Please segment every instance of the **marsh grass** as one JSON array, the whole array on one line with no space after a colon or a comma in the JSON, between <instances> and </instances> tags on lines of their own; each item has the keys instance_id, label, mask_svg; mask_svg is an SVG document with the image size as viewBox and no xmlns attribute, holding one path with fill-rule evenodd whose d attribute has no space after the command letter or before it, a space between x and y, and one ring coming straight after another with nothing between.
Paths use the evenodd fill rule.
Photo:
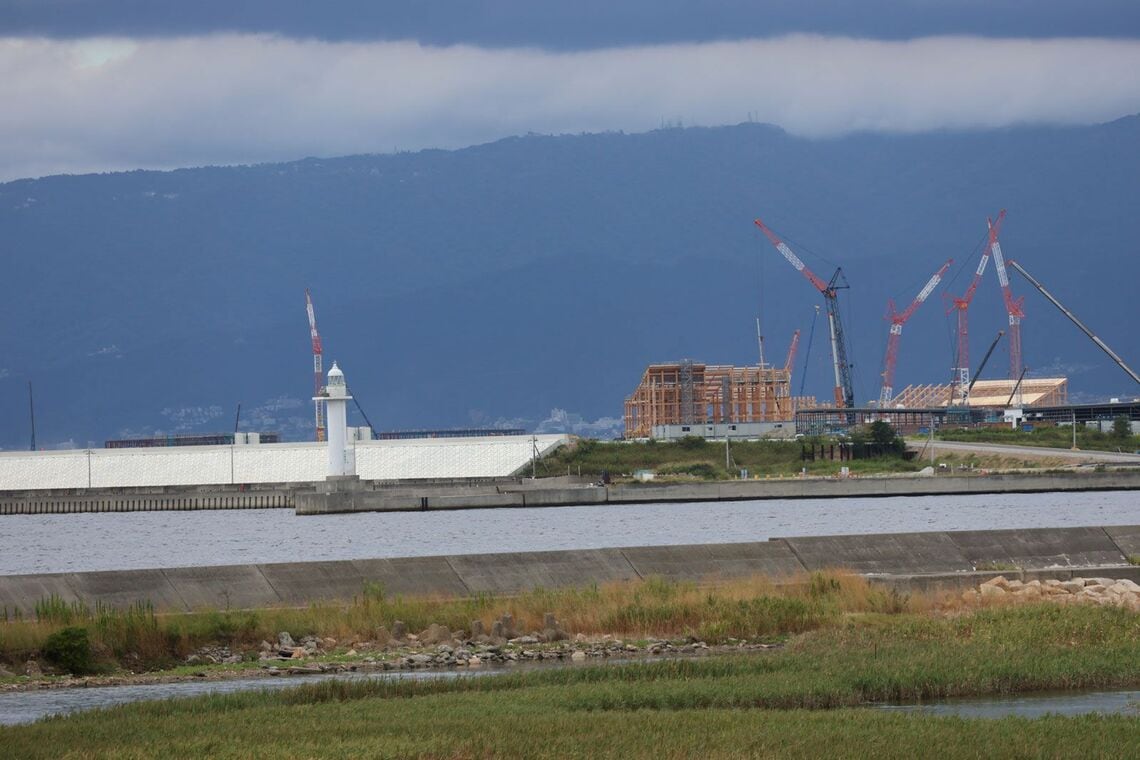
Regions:
<instances>
[{"instance_id":1,"label":"marsh grass","mask_svg":"<svg viewBox=\"0 0 1140 760\"><path fill-rule=\"evenodd\" d=\"M168 668L204 645L225 645L235 649L256 649L262 640L275 642L279 631L288 631L296 638L307 636L332 637L346 647L354 642L373 640L381 627L390 629L400 619L415 633L436 622L455 630L469 630L473 620L482 621L487 630L498 616L511 613L520 631L541 631L544 613L553 612L565 631L590 635L610 634L634 639L694 637L715 644L731 639L776 638L838 624L848 614L899 613L930 608L935 602L932 597L911 598L868 583L864 578L839 572L822 572L786 579L777 586L771 579L759 577L707 583L677 582L652 577L643 581L554 589L539 588L510 598L483 594L464 599L391 596L378 584L367 584L351 602L316 604L301 609L215 610L176 614L157 613L149 603L138 603L122 611L101 606L93 610L49 597L38 607L35 620L16 620L0 625L0 660L17 665L37 652L47 637L67 626L87 628L97 660L104 666L128 663L132 669Z\"/></svg>"},{"instance_id":2,"label":"marsh grass","mask_svg":"<svg viewBox=\"0 0 1140 760\"><path fill-rule=\"evenodd\" d=\"M927 700L953 696L1012 693L1045 689L1106 688L1140 684L1140 616L1121 609L1034 604L980 610L952 616L870 614L800 636L783 651L759 655L656 661L629 665L541 670L430 681L390 680L316 682L288 690L239 693L136 704L0 730L0 743L17 757L117 756L252 757L749 757L921 757L936 749L939 757L1136 756L1140 719L1125 716L982 720L891 714L851 707L871 702ZM816 581L816 595L836 596L827 579ZM810 600L812 581L796 599ZM660 598L664 588L646 592Z\"/></svg>"}]
</instances>

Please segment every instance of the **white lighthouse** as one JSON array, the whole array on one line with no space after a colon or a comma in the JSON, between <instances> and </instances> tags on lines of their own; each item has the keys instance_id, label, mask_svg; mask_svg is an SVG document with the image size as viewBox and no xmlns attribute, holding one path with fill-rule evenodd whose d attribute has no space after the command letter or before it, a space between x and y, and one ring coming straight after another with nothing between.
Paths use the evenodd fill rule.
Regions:
<instances>
[{"instance_id":1,"label":"white lighthouse","mask_svg":"<svg viewBox=\"0 0 1140 760\"><path fill-rule=\"evenodd\" d=\"M328 469L328 477L355 476L355 453L347 448L346 404L352 397L348 395L346 381L343 373L335 362L328 373L325 395L314 399L326 402Z\"/></svg>"}]
</instances>

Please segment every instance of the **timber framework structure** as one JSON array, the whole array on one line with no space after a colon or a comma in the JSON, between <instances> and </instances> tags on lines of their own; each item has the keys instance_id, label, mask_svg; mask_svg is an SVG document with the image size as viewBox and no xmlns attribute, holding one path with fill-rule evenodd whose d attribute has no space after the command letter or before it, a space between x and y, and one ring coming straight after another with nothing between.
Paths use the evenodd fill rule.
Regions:
<instances>
[{"instance_id":1,"label":"timber framework structure","mask_svg":"<svg viewBox=\"0 0 1140 760\"><path fill-rule=\"evenodd\" d=\"M815 397L795 397L791 395L791 365L785 367L710 365L686 360L681 362L649 365L633 393L624 402L624 438L650 438L655 428L668 425L700 425L705 424L779 422L793 420L797 409L817 406Z\"/></svg>"}]
</instances>

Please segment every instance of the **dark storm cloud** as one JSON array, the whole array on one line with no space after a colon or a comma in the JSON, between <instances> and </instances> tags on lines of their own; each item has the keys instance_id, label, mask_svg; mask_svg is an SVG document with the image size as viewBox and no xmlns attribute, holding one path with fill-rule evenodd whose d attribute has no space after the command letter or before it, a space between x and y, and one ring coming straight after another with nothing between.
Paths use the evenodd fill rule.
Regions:
<instances>
[{"instance_id":1,"label":"dark storm cloud","mask_svg":"<svg viewBox=\"0 0 1140 760\"><path fill-rule=\"evenodd\" d=\"M751 38L806 33L890 39L938 35L1017 37L1140 37L1140 1L1127 0L824 0L815 3L802 0L519 0L230 0L0 0L0 36L40 36L63 38L98 36L146 37L199 35L214 33L271 33L288 37L332 40L415 40L432 45L533 46L563 50L613 46Z\"/></svg>"}]
</instances>

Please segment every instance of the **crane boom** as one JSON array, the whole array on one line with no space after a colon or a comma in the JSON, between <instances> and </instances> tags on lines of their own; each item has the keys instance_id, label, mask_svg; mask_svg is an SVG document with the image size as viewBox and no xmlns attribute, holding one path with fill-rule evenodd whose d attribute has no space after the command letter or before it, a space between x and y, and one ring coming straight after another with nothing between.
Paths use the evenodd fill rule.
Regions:
<instances>
[{"instance_id":1,"label":"crane boom","mask_svg":"<svg viewBox=\"0 0 1140 760\"><path fill-rule=\"evenodd\" d=\"M977 370L968 385L962 399L963 404L968 403L969 394L980 376L984 368L1001 337L1004 335L1004 331L999 331L983 358Z\"/></svg>"},{"instance_id":2,"label":"crane boom","mask_svg":"<svg viewBox=\"0 0 1140 760\"><path fill-rule=\"evenodd\" d=\"M765 234L777 250L796 270L800 272L822 293L826 293L829 285L812 272L796 254L769 228L758 218L753 221Z\"/></svg>"},{"instance_id":3,"label":"crane boom","mask_svg":"<svg viewBox=\"0 0 1140 760\"><path fill-rule=\"evenodd\" d=\"M991 256L991 249L996 239L997 231L1006 213L1004 208L999 214L995 223L990 226L989 234L973 278L962 298L953 298L951 307L946 312L957 311L957 349L951 381L951 395L953 399L954 387L965 388L970 382L969 357L968 311Z\"/></svg>"},{"instance_id":4,"label":"crane boom","mask_svg":"<svg viewBox=\"0 0 1140 760\"><path fill-rule=\"evenodd\" d=\"M306 288L306 308L310 331L313 355L314 381L314 397L321 396L323 384L323 369L322 365L323 347L316 325L315 314L310 291ZM326 428L324 414L324 404L319 400L315 400L315 436L317 441L326 441Z\"/></svg>"},{"instance_id":5,"label":"crane boom","mask_svg":"<svg viewBox=\"0 0 1140 760\"><path fill-rule=\"evenodd\" d=\"M1012 260L1009 264L1022 275L1082 331L1136 382L1140 384L1140 376L1127 365L1120 356L1116 353L1077 318L1075 314L1062 305L1041 283L1034 278L1020 265Z\"/></svg>"},{"instance_id":6,"label":"crane boom","mask_svg":"<svg viewBox=\"0 0 1140 760\"><path fill-rule=\"evenodd\" d=\"M913 316L919 306L925 301L938 285L953 262L952 257L931 277L912 302L902 313L895 313L893 300L888 302L888 317L891 322L889 332L883 379L879 401L880 409L888 406L893 397L893 380L897 362L898 348L904 324Z\"/></svg>"},{"instance_id":7,"label":"crane boom","mask_svg":"<svg viewBox=\"0 0 1140 760\"><path fill-rule=\"evenodd\" d=\"M1025 316L1022 307L1024 298L1014 298L1009 281L998 236L998 230L1005 213L1004 208L995 223L987 218L989 229L989 244L1007 312L1010 338L1010 379L1019 379L1022 374L1022 364L1020 331L1021 319Z\"/></svg>"},{"instance_id":8,"label":"crane boom","mask_svg":"<svg viewBox=\"0 0 1140 760\"><path fill-rule=\"evenodd\" d=\"M854 406L854 394L850 363L847 356L847 343L843 329L837 297L837 290L849 288L841 268L837 268L830 281L825 282L807 267L804 263L760 218L753 221L763 232L778 252L824 296L828 316L835 385L834 392L836 406L849 408Z\"/></svg>"},{"instance_id":9,"label":"crane boom","mask_svg":"<svg viewBox=\"0 0 1140 760\"><path fill-rule=\"evenodd\" d=\"M800 330L796 329L793 334L789 347L784 368L784 369L790 373L797 352L800 335Z\"/></svg>"}]
</instances>

